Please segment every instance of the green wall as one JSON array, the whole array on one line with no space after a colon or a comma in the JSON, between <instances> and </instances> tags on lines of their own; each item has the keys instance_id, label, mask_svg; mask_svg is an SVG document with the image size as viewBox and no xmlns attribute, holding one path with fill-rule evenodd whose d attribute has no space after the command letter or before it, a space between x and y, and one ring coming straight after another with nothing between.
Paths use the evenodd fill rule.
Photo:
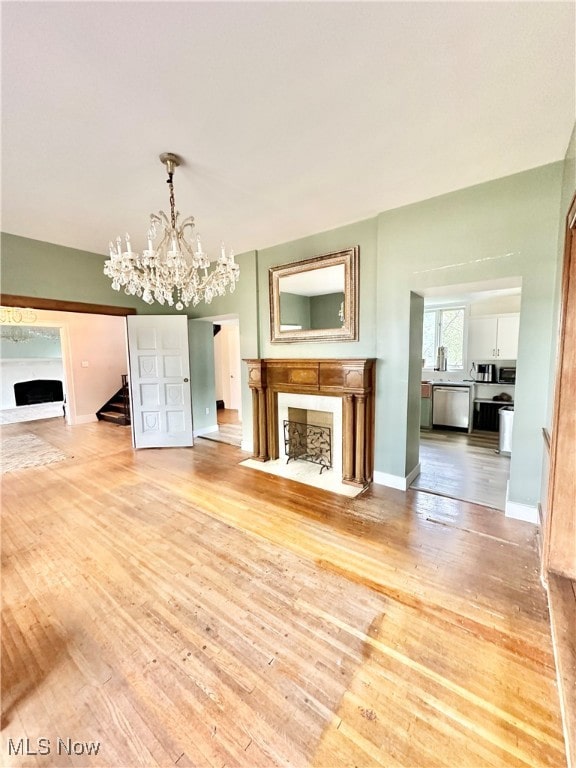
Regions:
<instances>
[{"instance_id":1,"label":"green wall","mask_svg":"<svg viewBox=\"0 0 576 768\"><path fill-rule=\"evenodd\" d=\"M344 293L335 293L316 296L311 298L311 329L317 329L338 328L342 325L339 316L340 308L344 299Z\"/></svg>"},{"instance_id":2,"label":"green wall","mask_svg":"<svg viewBox=\"0 0 576 768\"><path fill-rule=\"evenodd\" d=\"M127 307L136 307L140 314L150 314L150 307L140 300L112 289L110 279L103 274L104 261L109 257L100 254L90 253L2 232L0 241L2 257L1 277L3 293L71 301ZM155 315L163 313L155 311Z\"/></svg>"},{"instance_id":3,"label":"green wall","mask_svg":"<svg viewBox=\"0 0 576 768\"><path fill-rule=\"evenodd\" d=\"M188 320L190 362L190 380L192 400L192 413L194 433L202 432L205 428L215 426L217 422L215 386L213 328L212 323L199 320Z\"/></svg>"},{"instance_id":4,"label":"green wall","mask_svg":"<svg viewBox=\"0 0 576 768\"><path fill-rule=\"evenodd\" d=\"M415 418L410 418L415 405L409 398L413 379L421 376L410 362L412 295L430 287L448 286L513 276L522 278L522 299L515 407L514 441L512 448L509 498L517 503L535 506L539 498L542 452L541 428L545 425L549 373L547 363L554 331L554 292L557 264L557 238L563 163L557 163L383 213L378 218L378 327L386 331L377 335L378 375L376 469L402 477L412 471L419 435ZM397 450L405 441L406 451Z\"/></svg>"},{"instance_id":5,"label":"green wall","mask_svg":"<svg viewBox=\"0 0 576 768\"><path fill-rule=\"evenodd\" d=\"M310 323L311 305L309 297L285 292L280 293L280 311L281 323L284 325L290 325L299 326L303 329L310 329Z\"/></svg>"},{"instance_id":6,"label":"green wall","mask_svg":"<svg viewBox=\"0 0 576 768\"><path fill-rule=\"evenodd\" d=\"M407 428L405 432L406 438L406 444L405 448L406 454L406 475L419 464L419 442L421 415L421 402L422 358L424 301L422 296L411 291L409 299L409 333L408 356ZM408 439L414 435L418 435L418 439Z\"/></svg>"},{"instance_id":7,"label":"green wall","mask_svg":"<svg viewBox=\"0 0 576 768\"><path fill-rule=\"evenodd\" d=\"M370 219L258 251L259 316L260 342L260 357L267 358L375 357L375 345L377 228L377 219ZM270 318L268 293L269 275L268 270L272 267L342 250L355 245L359 245L359 340L355 342L270 343Z\"/></svg>"},{"instance_id":8,"label":"green wall","mask_svg":"<svg viewBox=\"0 0 576 768\"><path fill-rule=\"evenodd\" d=\"M339 318L339 311L344 298L344 293L327 294L316 296L305 296L284 292L280 293L280 310L281 324L299 326L302 330L338 328L341 324Z\"/></svg>"}]
</instances>

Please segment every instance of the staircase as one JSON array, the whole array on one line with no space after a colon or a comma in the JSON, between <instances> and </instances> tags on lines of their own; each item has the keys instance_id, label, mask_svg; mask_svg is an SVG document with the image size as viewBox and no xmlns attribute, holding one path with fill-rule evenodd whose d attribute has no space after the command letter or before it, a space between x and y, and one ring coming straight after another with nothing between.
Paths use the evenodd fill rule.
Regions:
<instances>
[{"instance_id":1,"label":"staircase","mask_svg":"<svg viewBox=\"0 0 576 768\"><path fill-rule=\"evenodd\" d=\"M115 395L102 406L96 414L98 420L102 420L114 423L121 426L130 425L131 421L130 416L130 402L128 382L128 378L125 373L122 377L122 387Z\"/></svg>"}]
</instances>

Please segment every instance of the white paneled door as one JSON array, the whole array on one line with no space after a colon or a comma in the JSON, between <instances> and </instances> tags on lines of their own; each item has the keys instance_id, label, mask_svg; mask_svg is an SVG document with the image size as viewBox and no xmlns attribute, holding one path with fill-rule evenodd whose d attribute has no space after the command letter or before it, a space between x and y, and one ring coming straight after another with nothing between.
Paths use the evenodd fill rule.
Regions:
<instances>
[{"instance_id":1,"label":"white paneled door","mask_svg":"<svg viewBox=\"0 0 576 768\"><path fill-rule=\"evenodd\" d=\"M193 442L189 364L188 323L186 316L127 316L133 444L135 448L192 446Z\"/></svg>"}]
</instances>

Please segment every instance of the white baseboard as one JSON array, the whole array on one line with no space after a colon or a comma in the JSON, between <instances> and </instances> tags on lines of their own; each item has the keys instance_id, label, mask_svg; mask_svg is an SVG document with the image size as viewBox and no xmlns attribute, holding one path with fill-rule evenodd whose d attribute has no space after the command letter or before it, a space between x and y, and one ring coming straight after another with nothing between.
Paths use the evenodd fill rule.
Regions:
<instances>
[{"instance_id":1,"label":"white baseboard","mask_svg":"<svg viewBox=\"0 0 576 768\"><path fill-rule=\"evenodd\" d=\"M420 474L421 468L419 462L410 473L405 477L377 471L374 472L373 477L373 482L380 485L406 491L416 477Z\"/></svg>"},{"instance_id":2,"label":"white baseboard","mask_svg":"<svg viewBox=\"0 0 576 768\"><path fill-rule=\"evenodd\" d=\"M73 422L71 422L72 425L76 425L85 424L93 422L98 421L98 420L95 414L87 414L85 415L76 415Z\"/></svg>"},{"instance_id":3,"label":"white baseboard","mask_svg":"<svg viewBox=\"0 0 576 768\"><path fill-rule=\"evenodd\" d=\"M507 500L505 507L505 516L511 518L525 521L537 525L539 522L538 509L537 507Z\"/></svg>"},{"instance_id":4,"label":"white baseboard","mask_svg":"<svg viewBox=\"0 0 576 768\"><path fill-rule=\"evenodd\" d=\"M246 452L253 453L253 441L251 440L242 440L241 443L241 450Z\"/></svg>"},{"instance_id":5,"label":"white baseboard","mask_svg":"<svg viewBox=\"0 0 576 768\"><path fill-rule=\"evenodd\" d=\"M219 430L218 424L192 431L193 432L193 436L198 437L215 432Z\"/></svg>"},{"instance_id":6,"label":"white baseboard","mask_svg":"<svg viewBox=\"0 0 576 768\"><path fill-rule=\"evenodd\" d=\"M421 472L421 466L419 462L408 475L406 478L406 487L407 489Z\"/></svg>"},{"instance_id":7,"label":"white baseboard","mask_svg":"<svg viewBox=\"0 0 576 768\"><path fill-rule=\"evenodd\" d=\"M508 497L508 487L507 485L505 509L505 516L511 518L528 522L536 525L539 524L539 516L538 507L516 502L510 501Z\"/></svg>"}]
</instances>

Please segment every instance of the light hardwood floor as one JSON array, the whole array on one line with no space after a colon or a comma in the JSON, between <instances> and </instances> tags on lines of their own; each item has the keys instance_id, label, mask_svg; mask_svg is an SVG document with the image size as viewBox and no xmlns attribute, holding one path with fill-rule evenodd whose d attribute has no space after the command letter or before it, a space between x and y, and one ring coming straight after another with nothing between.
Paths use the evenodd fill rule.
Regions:
<instances>
[{"instance_id":1,"label":"light hardwood floor","mask_svg":"<svg viewBox=\"0 0 576 768\"><path fill-rule=\"evenodd\" d=\"M509 477L510 457L498 453L498 432L476 431L469 434L457 431L436 429L420 431L420 454L421 474L413 481L412 488L429 491L434 493L491 507L503 511L506 504L507 481Z\"/></svg>"},{"instance_id":2,"label":"light hardwood floor","mask_svg":"<svg viewBox=\"0 0 576 768\"><path fill-rule=\"evenodd\" d=\"M102 422L72 428L54 420L4 426L3 434L31 431L66 452L69 458L53 465L6 474L3 478L3 559L2 652L3 766L218 766L231 768L393 766L417 767L565 766L546 599L539 581L534 527L488 509L429 494L375 487L354 500L238 466L247 455L231 445L199 440L193 449L131 450L129 429ZM50 755L13 755L22 738L33 752L40 738L50 739ZM98 754L66 754L75 742L100 742Z\"/></svg>"}]
</instances>

